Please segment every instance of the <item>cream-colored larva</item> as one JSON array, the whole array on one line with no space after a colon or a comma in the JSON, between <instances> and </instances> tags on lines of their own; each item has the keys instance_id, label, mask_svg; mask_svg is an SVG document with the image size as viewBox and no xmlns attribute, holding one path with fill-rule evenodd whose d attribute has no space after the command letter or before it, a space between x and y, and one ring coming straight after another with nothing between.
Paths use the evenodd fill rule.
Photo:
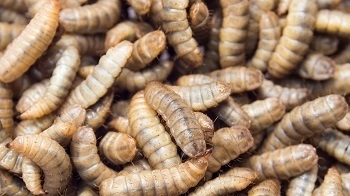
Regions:
<instances>
[{"instance_id":1,"label":"cream-colored larva","mask_svg":"<svg viewBox=\"0 0 350 196\"><path fill-rule=\"evenodd\" d=\"M11 24L3 22L0 22L0 50L4 50L16 37L18 37L25 27L25 25L17 24Z\"/></svg>"},{"instance_id":2,"label":"cream-colored larva","mask_svg":"<svg viewBox=\"0 0 350 196\"><path fill-rule=\"evenodd\" d=\"M310 171L308 171L301 175L293 178L289 183L288 190L287 188L286 195L289 196L300 195L311 196L314 189L316 180L317 180L318 166L314 166Z\"/></svg>"},{"instance_id":3,"label":"cream-colored larva","mask_svg":"<svg viewBox=\"0 0 350 196\"><path fill-rule=\"evenodd\" d=\"M23 159L22 168L22 178L25 183L27 188L32 194L37 195L41 195L45 194L45 192L42 187L41 182L41 174L42 172L39 166L37 166L34 162L27 158L25 158Z\"/></svg>"},{"instance_id":4,"label":"cream-colored larva","mask_svg":"<svg viewBox=\"0 0 350 196\"><path fill-rule=\"evenodd\" d=\"M127 175L133 173L139 173L146 170L153 170L146 159L139 159L141 160L133 161L125 166L122 171L119 172L119 175Z\"/></svg>"},{"instance_id":5,"label":"cream-colored larva","mask_svg":"<svg viewBox=\"0 0 350 196\"><path fill-rule=\"evenodd\" d=\"M15 138L19 136L34 134L36 134L40 133L51 126L53 123L57 115L55 113L51 113L53 114L50 114L40 118L29 120L24 120L18 123L13 132L13 138Z\"/></svg>"},{"instance_id":6,"label":"cream-colored larva","mask_svg":"<svg viewBox=\"0 0 350 196\"><path fill-rule=\"evenodd\" d=\"M0 121L2 125L3 130L1 131L5 131L9 136L12 136L12 133L14 129L14 122L13 118L14 114L14 103L12 99L13 95L13 94L10 88L5 84L4 83L0 82Z\"/></svg>"},{"instance_id":7,"label":"cream-colored larva","mask_svg":"<svg viewBox=\"0 0 350 196\"><path fill-rule=\"evenodd\" d=\"M4 170L0 169L0 194L3 195L23 196L27 196L31 194L30 193L27 189L24 183L19 178Z\"/></svg>"},{"instance_id":8,"label":"cream-colored larva","mask_svg":"<svg viewBox=\"0 0 350 196\"><path fill-rule=\"evenodd\" d=\"M275 179L267 179L251 188L248 193L248 196L252 196L273 195L281 195L281 184L279 180Z\"/></svg>"},{"instance_id":9,"label":"cream-colored larva","mask_svg":"<svg viewBox=\"0 0 350 196\"><path fill-rule=\"evenodd\" d=\"M28 13L30 17L33 17L40 9L45 2L45 0L23 0L28 9ZM86 3L87 0L60 0L58 1L61 9L63 9L73 7L79 7L82 5L80 4Z\"/></svg>"},{"instance_id":10,"label":"cream-colored larva","mask_svg":"<svg viewBox=\"0 0 350 196\"><path fill-rule=\"evenodd\" d=\"M277 12L279 16L280 14L280 16L285 14L287 12L289 7L292 0L280 0L278 3Z\"/></svg>"},{"instance_id":11,"label":"cream-colored larva","mask_svg":"<svg viewBox=\"0 0 350 196\"><path fill-rule=\"evenodd\" d=\"M176 84L180 86L190 86L195 85L208 83L217 81L207 75L199 74L188 74L190 75L186 75L179 77L176 83Z\"/></svg>"},{"instance_id":12,"label":"cream-colored larva","mask_svg":"<svg viewBox=\"0 0 350 196\"><path fill-rule=\"evenodd\" d=\"M190 2L191 5L189 9L189 20L190 26L193 32L194 37L198 42L200 44L206 43L207 38L210 30L209 26L210 18L210 13L208 8L206 4L201 0L197 0L194 2Z\"/></svg>"},{"instance_id":13,"label":"cream-colored larva","mask_svg":"<svg viewBox=\"0 0 350 196\"><path fill-rule=\"evenodd\" d=\"M343 131L350 131L350 113L348 110L348 112L345 116L344 118L337 122L335 126L339 129Z\"/></svg>"},{"instance_id":14,"label":"cream-colored larva","mask_svg":"<svg viewBox=\"0 0 350 196\"><path fill-rule=\"evenodd\" d=\"M329 34L343 37L347 37L350 33L350 26L347 22L350 18L350 14L336 10L330 10L324 9L326 10L320 10L317 14L317 18L315 27L315 31L318 32L325 33Z\"/></svg>"},{"instance_id":15,"label":"cream-colored larva","mask_svg":"<svg viewBox=\"0 0 350 196\"><path fill-rule=\"evenodd\" d=\"M0 158L0 164L1 168L5 169L13 173L20 174L22 173L22 169L21 169L23 158L23 156L19 153L17 151L6 148L5 145L12 141L12 140L7 134L5 131L1 130L0 133L0 153L1 151Z\"/></svg>"},{"instance_id":16,"label":"cream-colored larva","mask_svg":"<svg viewBox=\"0 0 350 196\"><path fill-rule=\"evenodd\" d=\"M108 123L108 127L112 128L113 129L118 132L125 133L129 133L131 132L128 118L123 116L116 116Z\"/></svg>"},{"instance_id":17,"label":"cream-colored larva","mask_svg":"<svg viewBox=\"0 0 350 196\"><path fill-rule=\"evenodd\" d=\"M324 55L320 53L310 53L308 54L307 54L304 60L301 64L297 70L298 75L303 78L305 79L320 80L327 80L332 78L334 74L335 67L335 63L331 58Z\"/></svg>"}]
</instances>

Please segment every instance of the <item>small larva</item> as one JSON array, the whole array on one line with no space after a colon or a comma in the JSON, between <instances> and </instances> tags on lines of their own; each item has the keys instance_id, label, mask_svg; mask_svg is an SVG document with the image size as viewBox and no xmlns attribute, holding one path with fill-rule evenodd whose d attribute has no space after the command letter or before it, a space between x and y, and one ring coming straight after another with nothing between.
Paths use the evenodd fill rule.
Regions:
<instances>
[{"instance_id":1,"label":"small larva","mask_svg":"<svg viewBox=\"0 0 350 196\"><path fill-rule=\"evenodd\" d=\"M279 180L275 179L267 179L251 188L248 193L248 196L254 196L271 195L280 195L281 188L281 184Z\"/></svg>"},{"instance_id":2,"label":"small larva","mask_svg":"<svg viewBox=\"0 0 350 196\"><path fill-rule=\"evenodd\" d=\"M41 170L34 162L27 158L25 158L23 159L22 168L22 178L27 188L32 194L37 195L41 195L45 194L45 192L42 187L41 182Z\"/></svg>"},{"instance_id":3,"label":"small larva","mask_svg":"<svg viewBox=\"0 0 350 196\"><path fill-rule=\"evenodd\" d=\"M310 171L308 171L301 175L293 178L289 183L288 190L287 188L286 194L287 196L302 195L311 196L314 189L316 180L317 180L318 166L314 166Z\"/></svg>"}]
</instances>

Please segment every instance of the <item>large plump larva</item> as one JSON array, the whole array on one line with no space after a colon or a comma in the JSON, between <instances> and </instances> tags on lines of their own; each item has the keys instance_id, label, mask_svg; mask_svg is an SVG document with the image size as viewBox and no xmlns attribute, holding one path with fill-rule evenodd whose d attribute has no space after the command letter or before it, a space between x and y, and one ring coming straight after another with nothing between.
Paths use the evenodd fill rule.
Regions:
<instances>
[{"instance_id":1,"label":"large plump larva","mask_svg":"<svg viewBox=\"0 0 350 196\"><path fill-rule=\"evenodd\" d=\"M131 100L129 112L128 117L130 124L129 134L136 139L138 147L142 149L145 156L148 160L152 168L158 169L165 168L170 168L181 163L181 160L177 152L177 148L172 140L170 135L166 132L164 127L161 123L156 113L146 101L144 91L140 91L135 94Z\"/></svg>"},{"instance_id":2,"label":"large plump larva","mask_svg":"<svg viewBox=\"0 0 350 196\"><path fill-rule=\"evenodd\" d=\"M25 27L25 25L17 24L11 24L3 22L0 22L0 50L4 50L16 37L18 37Z\"/></svg>"},{"instance_id":3,"label":"large plump larva","mask_svg":"<svg viewBox=\"0 0 350 196\"><path fill-rule=\"evenodd\" d=\"M207 38L210 30L208 27L210 20L210 15L209 10L205 3L201 0L197 0L197 1L193 3L190 7L189 12L189 18L190 26L193 32L194 38L200 43L198 44L206 43Z\"/></svg>"},{"instance_id":4,"label":"large plump larva","mask_svg":"<svg viewBox=\"0 0 350 196\"><path fill-rule=\"evenodd\" d=\"M21 180L10 173L4 170L0 169L0 194L3 195L23 196L27 196L31 194L30 193L27 189L25 185Z\"/></svg>"},{"instance_id":5,"label":"large plump larva","mask_svg":"<svg viewBox=\"0 0 350 196\"><path fill-rule=\"evenodd\" d=\"M49 0L30 22L17 38L13 41L4 54L0 60L1 67L0 68L0 81L8 83L14 81L26 72L44 52L47 48L51 42L55 34L58 23L59 6L57 0Z\"/></svg>"},{"instance_id":6,"label":"large plump larva","mask_svg":"<svg viewBox=\"0 0 350 196\"><path fill-rule=\"evenodd\" d=\"M95 68L91 74L80 84L76 88L72 90L65 102L61 108L69 105L78 104L82 106L85 109L97 102L100 98L106 94L109 87L111 87L115 80L121 72L122 69L130 57L132 50L132 44L127 41L123 41L114 47L110 48L105 55L101 57L99 63Z\"/></svg>"},{"instance_id":7,"label":"large plump larva","mask_svg":"<svg viewBox=\"0 0 350 196\"><path fill-rule=\"evenodd\" d=\"M22 168L22 178L25 183L27 188L32 194L37 195L41 195L45 194L45 192L42 188L41 181L41 170L34 162L27 158L25 158L23 159Z\"/></svg>"},{"instance_id":8,"label":"large plump larva","mask_svg":"<svg viewBox=\"0 0 350 196\"><path fill-rule=\"evenodd\" d=\"M304 144L298 144L300 145L289 146L269 152L264 153L260 155L256 155L249 158L244 162L242 166L251 168L255 170L259 173L259 180L262 180L270 178L275 178L283 180L300 175L307 171L311 169L317 164L318 158L316 153L316 149L310 145Z\"/></svg>"},{"instance_id":9,"label":"large plump larva","mask_svg":"<svg viewBox=\"0 0 350 196\"><path fill-rule=\"evenodd\" d=\"M310 171L305 172L305 173L290 180L288 188L286 192L286 195L289 196L300 195L311 196L314 189L316 180L317 180L318 166L314 166Z\"/></svg>"},{"instance_id":10,"label":"large plump larva","mask_svg":"<svg viewBox=\"0 0 350 196\"><path fill-rule=\"evenodd\" d=\"M287 23L286 27L284 27L282 35L277 45L270 61L268 65L268 72L272 77L277 78L282 78L287 75L292 73L297 67L297 66L302 60L307 51L312 40L314 27L315 26L317 10L316 0L311 0L307 1L301 0L292 0L289 9L287 17Z\"/></svg>"},{"instance_id":11,"label":"large plump larva","mask_svg":"<svg viewBox=\"0 0 350 196\"><path fill-rule=\"evenodd\" d=\"M76 169L79 175L89 186L94 187L98 187L102 181L109 178L114 177L118 174L117 173L102 163L98 154L98 149L96 145L97 141L94 133L92 129L88 127L80 127L77 131L73 136L70 146L71 158Z\"/></svg>"},{"instance_id":12,"label":"large plump larva","mask_svg":"<svg viewBox=\"0 0 350 196\"><path fill-rule=\"evenodd\" d=\"M273 12L268 12L263 14L262 13L261 18L259 24L259 41L257 49L254 55L251 60L252 61L249 61L247 66L250 67L258 69L264 72L267 70L268 63L276 46L281 35L281 29L278 16Z\"/></svg>"},{"instance_id":13,"label":"large plump larva","mask_svg":"<svg viewBox=\"0 0 350 196\"><path fill-rule=\"evenodd\" d=\"M100 193L102 196L113 195L172 195L178 195L182 194L186 192L192 187L196 186L203 177L208 164L207 156L196 158L187 161L174 167L167 169L162 169L150 171L145 171L138 173L123 175L108 179L102 182L100 186Z\"/></svg>"},{"instance_id":14,"label":"large plump larva","mask_svg":"<svg viewBox=\"0 0 350 196\"><path fill-rule=\"evenodd\" d=\"M338 49L339 44L340 46L340 41L339 37L331 35L323 34L315 34L311 43L311 49L319 53L326 55L330 55L334 54ZM336 63L339 64L344 64L342 63ZM336 59L332 59L335 60L336 62Z\"/></svg>"},{"instance_id":15,"label":"large plump larva","mask_svg":"<svg viewBox=\"0 0 350 196\"><path fill-rule=\"evenodd\" d=\"M273 195L280 195L281 188L281 184L279 180L275 179L267 179L251 188L248 193L248 196L252 196Z\"/></svg>"},{"instance_id":16,"label":"large plump larva","mask_svg":"<svg viewBox=\"0 0 350 196\"><path fill-rule=\"evenodd\" d=\"M346 131L350 131L350 111L348 111L348 112L345 116L344 118L337 122L337 124L335 125L339 130Z\"/></svg>"},{"instance_id":17,"label":"large plump larva","mask_svg":"<svg viewBox=\"0 0 350 196\"><path fill-rule=\"evenodd\" d=\"M7 134L5 131L1 130L0 133L0 153L1 151L0 158L0 164L1 168L5 169L13 173L20 174L22 173L22 169L21 169L23 158L23 156L17 152L17 151L6 148L5 145L10 142L12 142L12 140Z\"/></svg>"},{"instance_id":18,"label":"large plump larva","mask_svg":"<svg viewBox=\"0 0 350 196\"><path fill-rule=\"evenodd\" d=\"M44 136L36 135L28 135L24 136L20 136L15 139L10 143L7 144L6 147L16 150L24 156L30 159L35 163L43 170L45 178L43 188L47 193L52 194L56 194L61 192L65 189L67 185L70 180L72 170L72 166L69 157L64 148L55 141L51 139Z\"/></svg>"},{"instance_id":19,"label":"large plump larva","mask_svg":"<svg viewBox=\"0 0 350 196\"><path fill-rule=\"evenodd\" d=\"M44 94L36 103L32 105L23 113L20 116L21 119L27 119L38 118L48 114L56 110L61 104L64 100L68 94L79 67L80 63L80 57L77 49L73 47L68 47L63 53L55 68L52 76L50 79L50 84Z\"/></svg>"},{"instance_id":20,"label":"large plump larva","mask_svg":"<svg viewBox=\"0 0 350 196\"><path fill-rule=\"evenodd\" d=\"M319 53L311 53L307 54L303 62L297 70L298 75L305 79L320 80L327 80L332 78L334 73L335 65L334 61L331 58Z\"/></svg>"},{"instance_id":21,"label":"large plump larva","mask_svg":"<svg viewBox=\"0 0 350 196\"><path fill-rule=\"evenodd\" d=\"M152 170L152 169L147 160L143 159L139 159L141 160L134 161L125 166L122 171L119 172L119 175L127 175L133 173L139 173L146 170Z\"/></svg>"},{"instance_id":22,"label":"large plump larva","mask_svg":"<svg viewBox=\"0 0 350 196\"><path fill-rule=\"evenodd\" d=\"M350 25L346 22L350 20L350 15L349 13L345 13L337 10L320 10L317 15L317 18L315 27L315 31L343 37L346 37L350 35Z\"/></svg>"},{"instance_id":23,"label":"large plump larva","mask_svg":"<svg viewBox=\"0 0 350 196\"><path fill-rule=\"evenodd\" d=\"M152 0L127 0L128 4L135 10L137 14L141 16L146 14L149 13L151 6Z\"/></svg>"},{"instance_id":24,"label":"large plump larva","mask_svg":"<svg viewBox=\"0 0 350 196\"><path fill-rule=\"evenodd\" d=\"M47 129L40 133L39 134L39 135L51 138L51 139L56 141L57 142L62 146L67 146L69 143L73 135L77 130L77 127L69 123L57 122L59 123L55 123Z\"/></svg>"},{"instance_id":25,"label":"large plump larva","mask_svg":"<svg viewBox=\"0 0 350 196\"><path fill-rule=\"evenodd\" d=\"M335 195L342 196L343 194L342 178L341 177L338 171L335 167L332 167L328 169L327 173L324 178L324 180L320 186L321 188L321 195Z\"/></svg>"},{"instance_id":26,"label":"large plump larva","mask_svg":"<svg viewBox=\"0 0 350 196\"><path fill-rule=\"evenodd\" d=\"M13 94L11 90L7 85L1 82L0 83L0 120L3 130L4 131L10 136L12 136L12 132L14 128L14 122L13 118L14 114L14 104L12 98Z\"/></svg>"},{"instance_id":27,"label":"large plump larva","mask_svg":"<svg viewBox=\"0 0 350 196\"><path fill-rule=\"evenodd\" d=\"M236 167L235 167L226 172L225 174L221 175L214 179L205 183L205 184L199 187L197 187L195 191L189 194L190 196L213 195L227 195L244 189L254 182L257 179L258 175L254 170L248 168Z\"/></svg>"},{"instance_id":28,"label":"large plump larva","mask_svg":"<svg viewBox=\"0 0 350 196\"><path fill-rule=\"evenodd\" d=\"M261 148L260 147L260 152L270 151L288 146L297 144L310 137L312 137L321 132L327 128L333 126L340 120L344 117L348 110L348 105L345 100L341 95L333 94L327 96L318 98L312 101L307 102L300 106L295 108L290 112L284 115L281 121L277 124L275 128L268 136L265 140Z\"/></svg>"},{"instance_id":29,"label":"large plump larva","mask_svg":"<svg viewBox=\"0 0 350 196\"><path fill-rule=\"evenodd\" d=\"M177 57L181 59L183 63L192 68L195 68L201 66L203 62L203 56L199 48L196 40L192 36L192 31L188 23L186 9L188 5L188 1L182 1L162 0L162 4L163 8L160 14L162 21L162 27L167 37L168 41L174 49L176 53Z\"/></svg>"},{"instance_id":30,"label":"large plump larva","mask_svg":"<svg viewBox=\"0 0 350 196\"><path fill-rule=\"evenodd\" d=\"M1 7L13 10L20 12L24 12L28 9L27 8L24 2L26 0L3 0L1 1L0 2L0 7Z\"/></svg>"},{"instance_id":31,"label":"large plump larva","mask_svg":"<svg viewBox=\"0 0 350 196\"><path fill-rule=\"evenodd\" d=\"M18 123L13 132L13 138L15 138L19 136L34 134L36 134L40 133L51 126L53 123L57 115L53 113L51 114L50 114L40 118L29 120L24 120Z\"/></svg>"},{"instance_id":32,"label":"large plump larva","mask_svg":"<svg viewBox=\"0 0 350 196\"><path fill-rule=\"evenodd\" d=\"M121 11L121 4L120 0L98 0L95 4L82 6L82 7L67 8L62 10L60 13L59 20L60 22L67 32L84 33L98 33L107 31L111 27L119 20L119 16Z\"/></svg>"},{"instance_id":33,"label":"large plump larva","mask_svg":"<svg viewBox=\"0 0 350 196\"><path fill-rule=\"evenodd\" d=\"M129 133L131 132L129 124L129 121L127 117L121 116L116 116L108 123L108 127L113 129L118 132L125 133Z\"/></svg>"}]
</instances>

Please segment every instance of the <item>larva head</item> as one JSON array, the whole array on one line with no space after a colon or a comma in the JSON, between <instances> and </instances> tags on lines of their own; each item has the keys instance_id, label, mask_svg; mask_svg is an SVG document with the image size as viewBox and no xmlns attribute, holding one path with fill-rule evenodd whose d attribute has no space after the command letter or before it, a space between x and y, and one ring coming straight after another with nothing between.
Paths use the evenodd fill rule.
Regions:
<instances>
[{"instance_id":1,"label":"larva head","mask_svg":"<svg viewBox=\"0 0 350 196\"><path fill-rule=\"evenodd\" d=\"M306 171L310 170L316 165L318 160L318 156L316 152L316 150L312 145L304 144L298 144L300 145L290 146L285 149L289 148L290 150L291 148L290 156L292 156L294 161L298 164L298 166L294 168L297 170L296 172L291 171L291 173L293 172L295 175L297 171L300 175Z\"/></svg>"},{"instance_id":2,"label":"larva head","mask_svg":"<svg viewBox=\"0 0 350 196\"><path fill-rule=\"evenodd\" d=\"M58 118L56 118L55 122L62 122L71 123L77 126L79 126L83 124L85 120L86 116L86 110L79 105L75 104L76 105L71 105L67 107L63 110Z\"/></svg>"},{"instance_id":3,"label":"larva head","mask_svg":"<svg viewBox=\"0 0 350 196\"><path fill-rule=\"evenodd\" d=\"M344 117L348 111L348 107L349 107L344 97L338 94L332 94L324 97L326 100L327 104L330 108L336 121L337 122L344 118ZM330 125L331 126L334 124Z\"/></svg>"},{"instance_id":4,"label":"larva head","mask_svg":"<svg viewBox=\"0 0 350 196\"><path fill-rule=\"evenodd\" d=\"M73 136L72 141L71 143L84 144L92 145L96 145L96 137L92 128L85 126L81 126L83 127L79 127L77 131Z\"/></svg>"},{"instance_id":5,"label":"larva head","mask_svg":"<svg viewBox=\"0 0 350 196\"><path fill-rule=\"evenodd\" d=\"M188 163L191 165L192 165L198 169L200 171L205 171L207 169L208 165L208 158L210 155L210 153L207 154L201 157L191 159ZM199 173L203 173L204 176L204 172L197 172Z\"/></svg>"},{"instance_id":6,"label":"larva head","mask_svg":"<svg viewBox=\"0 0 350 196\"><path fill-rule=\"evenodd\" d=\"M26 136L19 136L17 137L11 142L7 144L6 145L7 148L13 149L19 152L21 152L25 151L25 147L27 146L24 145L26 138L27 140Z\"/></svg>"},{"instance_id":7,"label":"larva head","mask_svg":"<svg viewBox=\"0 0 350 196\"><path fill-rule=\"evenodd\" d=\"M155 31L154 31L147 34L142 38L140 38L144 40L144 44L151 50L148 50L148 52L150 57L154 57L158 56L159 53L163 51L166 45L166 37L163 31L159 30Z\"/></svg>"}]
</instances>

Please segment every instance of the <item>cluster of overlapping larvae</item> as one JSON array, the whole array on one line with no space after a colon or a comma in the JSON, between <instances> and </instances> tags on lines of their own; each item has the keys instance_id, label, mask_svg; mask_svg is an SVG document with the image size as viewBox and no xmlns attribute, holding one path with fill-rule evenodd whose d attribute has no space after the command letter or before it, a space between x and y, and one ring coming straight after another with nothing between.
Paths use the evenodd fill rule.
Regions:
<instances>
[{"instance_id":1,"label":"cluster of overlapping larvae","mask_svg":"<svg viewBox=\"0 0 350 196\"><path fill-rule=\"evenodd\" d=\"M350 41L350 4L345 0L224 0L217 1L182 0L0 0L0 195L166 195L223 195L232 194L265 195L350 195L350 124L349 107L350 99Z\"/></svg>"}]
</instances>

